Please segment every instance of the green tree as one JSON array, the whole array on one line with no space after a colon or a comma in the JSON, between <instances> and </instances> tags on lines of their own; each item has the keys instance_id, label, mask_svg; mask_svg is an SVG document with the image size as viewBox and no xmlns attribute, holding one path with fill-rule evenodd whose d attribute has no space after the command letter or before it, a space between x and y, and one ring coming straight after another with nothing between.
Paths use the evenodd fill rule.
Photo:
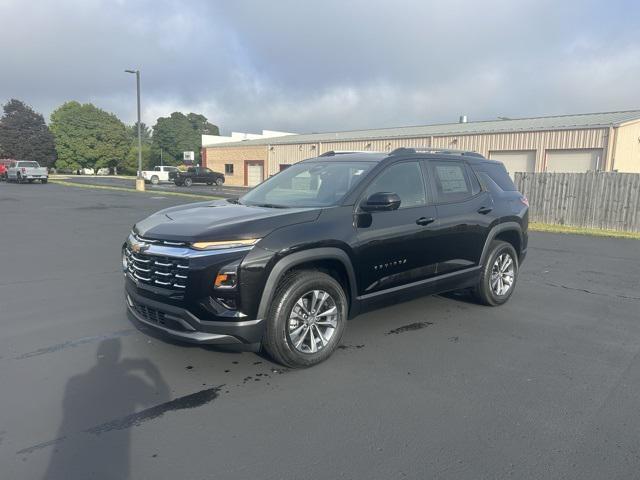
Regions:
<instances>
[{"instance_id":1,"label":"green tree","mask_svg":"<svg viewBox=\"0 0 640 480\"><path fill-rule=\"evenodd\" d=\"M142 144L151 144L152 140L152 132L150 128L143 122L141 122L141 138ZM132 125L127 127L127 132L128 130L130 136L134 141L137 146L138 133L137 128L137 122Z\"/></svg>"},{"instance_id":2,"label":"green tree","mask_svg":"<svg viewBox=\"0 0 640 480\"><path fill-rule=\"evenodd\" d=\"M192 125L194 129L202 135L219 135L219 130L218 126L210 123L206 117L200 114L190 113L187 116L187 118Z\"/></svg>"},{"instance_id":3,"label":"green tree","mask_svg":"<svg viewBox=\"0 0 640 480\"><path fill-rule=\"evenodd\" d=\"M105 167L116 168L123 164L131 148L131 138L125 125L114 115L98 108L91 104L81 104L75 101L65 103L53 112L51 116L51 129L54 135L58 159L56 163L57 168L73 170L84 167L97 169Z\"/></svg>"},{"instance_id":4,"label":"green tree","mask_svg":"<svg viewBox=\"0 0 640 480\"><path fill-rule=\"evenodd\" d=\"M123 163L119 165L119 173L134 175L137 173L138 161L138 149L137 138L131 145L131 147ZM155 164L152 165L151 148L151 144L142 142L142 170L150 170Z\"/></svg>"},{"instance_id":5,"label":"green tree","mask_svg":"<svg viewBox=\"0 0 640 480\"><path fill-rule=\"evenodd\" d=\"M194 151L196 162L200 163L201 135L205 134L214 135L218 135L219 131L218 127L208 122L207 118L201 114L189 113L187 116L180 112L174 112L168 117L163 117L159 118L153 128L152 156L154 161L158 161L160 157L160 150L162 147L164 163L176 165L182 162L183 154L184 151Z\"/></svg>"},{"instance_id":6,"label":"green tree","mask_svg":"<svg viewBox=\"0 0 640 480\"><path fill-rule=\"evenodd\" d=\"M3 107L4 114L0 120L0 156L14 159L37 161L40 165L50 167L56 161L56 153L53 136L45 122L43 116L24 103L15 99L11 99Z\"/></svg>"}]
</instances>

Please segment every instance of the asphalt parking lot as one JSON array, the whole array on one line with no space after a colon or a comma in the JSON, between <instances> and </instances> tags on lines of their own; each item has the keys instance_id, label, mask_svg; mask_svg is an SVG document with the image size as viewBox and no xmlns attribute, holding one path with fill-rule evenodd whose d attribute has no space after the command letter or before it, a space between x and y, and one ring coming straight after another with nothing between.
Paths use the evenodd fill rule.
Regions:
<instances>
[{"instance_id":1,"label":"asphalt parking lot","mask_svg":"<svg viewBox=\"0 0 640 480\"><path fill-rule=\"evenodd\" d=\"M455 296L424 297L363 315L350 322L342 346L330 360L309 370L289 371L254 353L236 353L171 343L138 330L126 317L119 249L133 223L160 208L193 200L153 192L145 194L39 184L23 185L0 183L0 477L10 479L73 478L198 479L353 479L442 478L451 479L544 478L600 479L637 478L640 467L640 241L532 233L528 257L512 300L501 308L480 307Z\"/></svg>"},{"instance_id":2,"label":"asphalt parking lot","mask_svg":"<svg viewBox=\"0 0 640 480\"><path fill-rule=\"evenodd\" d=\"M240 196L250 189L246 187L236 187L225 185L219 186L215 185L209 186L202 184L195 184L190 187L178 186L172 183L164 182L157 185L146 184L146 190L154 192L169 192L186 193L199 195L232 197L233 196ZM62 177L64 181L89 185L108 186L122 188L135 189L135 180L130 178L126 178L94 176L78 176L70 175Z\"/></svg>"}]
</instances>

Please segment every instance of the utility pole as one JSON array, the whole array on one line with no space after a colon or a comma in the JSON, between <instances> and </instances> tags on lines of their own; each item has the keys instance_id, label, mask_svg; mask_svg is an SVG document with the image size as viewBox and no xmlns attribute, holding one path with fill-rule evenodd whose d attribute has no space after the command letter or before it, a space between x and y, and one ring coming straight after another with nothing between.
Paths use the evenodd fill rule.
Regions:
<instances>
[{"instance_id":1,"label":"utility pole","mask_svg":"<svg viewBox=\"0 0 640 480\"><path fill-rule=\"evenodd\" d=\"M141 117L140 94L140 70L125 70L126 73L136 74L137 105L137 119L138 141L138 170L136 180L136 190L143 191L145 190L144 180L142 176L142 153L141 146L142 148L141 133Z\"/></svg>"},{"instance_id":2,"label":"utility pole","mask_svg":"<svg viewBox=\"0 0 640 480\"><path fill-rule=\"evenodd\" d=\"M160 163L162 167L163 165L163 150L164 149L160 148Z\"/></svg>"}]
</instances>

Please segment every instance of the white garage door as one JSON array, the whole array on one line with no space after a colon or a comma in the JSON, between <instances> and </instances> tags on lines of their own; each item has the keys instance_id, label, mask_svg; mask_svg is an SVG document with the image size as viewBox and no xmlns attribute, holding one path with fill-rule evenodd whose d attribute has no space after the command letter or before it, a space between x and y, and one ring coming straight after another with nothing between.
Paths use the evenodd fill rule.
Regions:
<instances>
[{"instance_id":1,"label":"white garage door","mask_svg":"<svg viewBox=\"0 0 640 480\"><path fill-rule=\"evenodd\" d=\"M583 172L596 170L602 168L603 156L603 149L579 149L574 150L546 150L546 172Z\"/></svg>"},{"instance_id":2,"label":"white garage door","mask_svg":"<svg viewBox=\"0 0 640 480\"><path fill-rule=\"evenodd\" d=\"M257 164L249 164L248 167L247 178L248 186L254 186L262 182L263 178L263 165Z\"/></svg>"},{"instance_id":3,"label":"white garage door","mask_svg":"<svg viewBox=\"0 0 640 480\"><path fill-rule=\"evenodd\" d=\"M493 151L489 152L489 158L493 160L497 160L502 162L513 179L515 172L535 172L535 164L536 150L524 150L522 151Z\"/></svg>"}]
</instances>

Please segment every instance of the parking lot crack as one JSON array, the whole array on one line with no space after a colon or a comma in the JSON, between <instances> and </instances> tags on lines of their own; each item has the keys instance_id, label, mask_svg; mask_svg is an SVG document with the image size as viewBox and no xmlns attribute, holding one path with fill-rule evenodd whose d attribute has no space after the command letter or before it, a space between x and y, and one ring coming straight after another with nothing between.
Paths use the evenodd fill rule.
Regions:
<instances>
[{"instance_id":1,"label":"parking lot crack","mask_svg":"<svg viewBox=\"0 0 640 480\"><path fill-rule=\"evenodd\" d=\"M539 283L556 288L560 288L573 291L589 294L589 295L602 296L613 298L619 298L627 300L639 301L640 297L633 296L620 294L612 294L600 292L596 292L583 288L577 287L573 287L566 285L546 281L542 282L534 282Z\"/></svg>"}]
</instances>

